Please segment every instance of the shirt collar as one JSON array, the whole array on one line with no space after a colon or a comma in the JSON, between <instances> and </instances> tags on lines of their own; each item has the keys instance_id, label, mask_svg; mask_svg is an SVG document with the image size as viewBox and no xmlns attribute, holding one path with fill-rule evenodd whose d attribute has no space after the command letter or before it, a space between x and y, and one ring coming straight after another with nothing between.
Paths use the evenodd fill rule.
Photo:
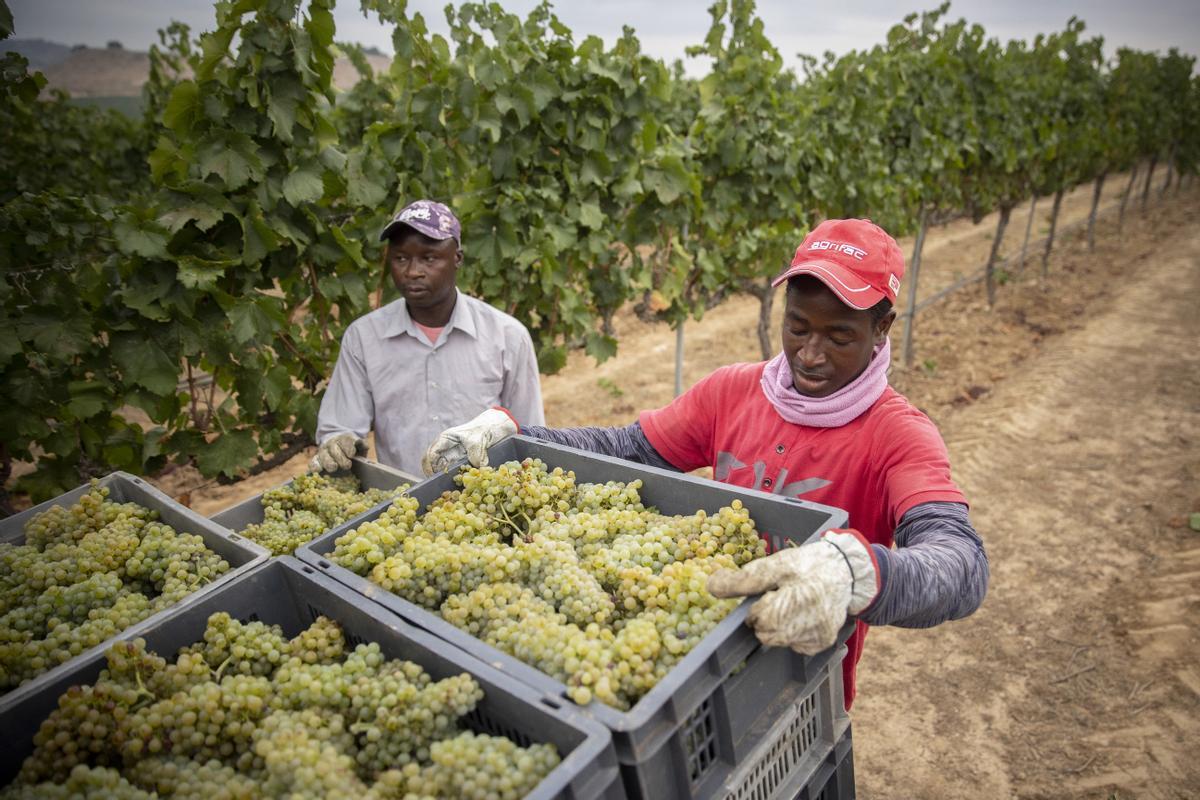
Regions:
<instances>
[{"instance_id":1,"label":"shirt collar","mask_svg":"<svg viewBox=\"0 0 1200 800\"><path fill-rule=\"evenodd\" d=\"M407 309L406 301L402 298L391 304L392 312L384 333L388 338L406 334L419 339L417 326ZM477 332L474 317L464 300L465 296L456 288L456 301L449 320L444 327L448 329L458 328L473 338L477 338Z\"/></svg>"}]
</instances>

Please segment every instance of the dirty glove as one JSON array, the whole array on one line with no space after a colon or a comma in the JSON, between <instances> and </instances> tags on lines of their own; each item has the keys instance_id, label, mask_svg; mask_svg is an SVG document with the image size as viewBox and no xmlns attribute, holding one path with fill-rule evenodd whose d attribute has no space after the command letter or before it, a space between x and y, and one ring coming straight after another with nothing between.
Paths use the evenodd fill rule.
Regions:
<instances>
[{"instance_id":1,"label":"dirty glove","mask_svg":"<svg viewBox=\"0 0 1200 800\"><path fill-rule=\"evenodd\" d=\"M751 607L747 620L761 642L769 646L786 646L804 655L814 655L830 647L848 616L860 613L870 605L878 591L878 577L869 546L856 532L830 532L817 542L781 550L736 569L722 569L712 573L707 582L707 589L714 596L723 598L766 593Z\"/></svg>"},{"instance_id":2,"label":"dirty glove","mask_svg":"<svg viewBox=\"0 0 1200 800\"><path fill-rule=\"evenodd\" d=\"M429 447L422 461L422 469L427 476L444 471L452 464L465 458L474 466L487 466L487 448L519 432L519 427L507 411L499 408L491 408L464 424L444 430Z\"/></svg>"},{"instance_id":3,"label":"dirty glove","mask_svg":"<svg viewBox=\"0 0 1200 800\"><path fill-rule=\"evenodd\" d=\"M345 470L351 468L351 458L358 454L365 454L368 448L366 441L352 433L342 433L328 438L320 445L316 454L309 463L309 471L314 472L335 472L339 470Z\"/></svg>"}]
</instances>

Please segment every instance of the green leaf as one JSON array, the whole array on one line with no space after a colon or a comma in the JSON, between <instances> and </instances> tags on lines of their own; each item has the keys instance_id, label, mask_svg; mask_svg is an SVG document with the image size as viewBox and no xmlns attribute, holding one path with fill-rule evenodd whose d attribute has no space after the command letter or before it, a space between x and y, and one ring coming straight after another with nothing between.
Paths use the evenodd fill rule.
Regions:
<instances>
[{"instance_id":1,"label":"green leaf","mask_svg":"<svg viewBox=\"0 0 1200 800\"><path fill-rule=\"evenodd\" d=\"M321 50L327 50L333 43L336 27L333 15L329 9L311 3L309 7L309 19L305 26L311 36L314 48Z\"/></svg>"},{"instance_id":2,"label":"green leaf","mask_svg":"<svg viewBox=\"0 0 1200 800\"><path fill-rule=\"evenodd\" d=\"M594 202L585 202L580 204L579 211L579 222L583 225L594 230L599 230L603 228L605 223L605 217L598 203Z\"/></svg>"},{"instance_id":3,"label":"green leaf","mask_svg":"<svg viewBox=\"0 0 1200 800\"><path fill-rule=\"evenodd\" d=\"M347 170L347 198L351 204L371 208L379 207L387 198L388 189L373 177L375 164L369 162L361 149L349 155Z\"/></svg>"},{"instance_id":4,"label":"green leaf","mask_svg":"<svg viewBox=\"0 0 1200 800\"><path fill-rule=\"evenodd\" d=\"M285 367L281 365L276 365L266 372L263 388L267 405L270 410L278 410L293 390L293 386L290 375Z\"/></svg>"},{"instance_id":5,"label":"green leaf","mask_svg":"<svg viewBox=\"0 0 1200 800\"><path fill-rule=\"evenodd\" d=\"M202 113L202 105L199 94L199 87L192 80L184 80L177 84L172 91L163 112L163 122L166 127L175 132L180 138L189 138L193 127Z\"/></svg>"},{"instance_id":6,"label":"green leaf","mask_svg":"<svg viewBox=\"0 0 1200 800\"><path fill-rule=\"evenodd\" d=\"M273 337L276 330L284 325L285 319L269 298L261 297L254 299L243 299L227 310L231 325L231 331L237 344L245 344L255 339L268 340Z\"/></svg>"},{"instance_id":7,"label":"green leaf","mask_svg":"<svg viewBox=\"0 0 1200 800\"><path fill-rule=\"evenodd\" d=\"M13 35L15 31L14 23L12 14L5 1L0 0L0 39L4 39Z\"/></svg>"},{"instance_id":8,"label":"green leaf","mask_svg":"<svg viewBox=\"0 0 1200 800\"><path fill-rule=\"evenodd\" d=\"M220 473L232 478L238 469L248 465L258 457L258 447L251 432L243 430L227 431L204 446L195 454L197 466L204 476L212 477Z\"/></svg>"},{"instance_id":9,"label":"green leaf","mask_svg":"<svg viewBox=\"0 0 1200 800\"><path fill-rule=\"evenodd\" d=\"M139 335L121 335L114 338L111 346L113 357L127 384L138 384L158 394L174 393L178 380L179 368L153 339Z\"/></svg>"},{"instance_id":10,"label":"green leaf","mask_svg":"<svg viewBox=\"0 0 1200 800\"><path fill-rule=\"evenodd\" d=\"M227 56L232 39L236 30L236 26L219 26L215 32L201 36L201 43L202 59L196 76L197 82L202 83L212 78L215 68Z\"/></svg>"},{"instance_id":11,"label":"green leaf","mask_svg":"<svg viewBox=\"0 0 1200 800\"><path fill-rule=\"evenodd\" d=\"M264 167L262 161L255 152L255 146L250 137L240 133L227 133L220 137L209 140L197 151L198 165L202 176L215 174L223 180L227 190L236 190L252 180L262 179Z\"/></svg>"},{"instance_id":12,"label":"green leaf","mask_svg":"<svg viewBox=\"0 0 1200 800\"><path fill-rule=\"evenodd\" d=\"M559 346L547 346L539 350L537 358L539 370L542 374L552 375L558 372L566 365L567 357L567 352L565 347Z\"/></svg>"},{"instance_id":13,"label":"green leaf","mask_svg":"<svg viewBox=\"0 0 1200 800\"><path fill-rule=\"evenodd\" d=\"M119 291L119 297L126 307L137 311L140 316L160 322L170 322L172 314L159 303L170 287L164 288L161 281L147 281L140 275L133 280L126 283Z\"/></svg>"},{"instance_id":14,"label":"green leaf","mask_svg":"<svg viewBox=\"0 0 1200 800\"><path fill-rule=\"evenodd\" d=\"M343 251L351 258L356 267L365 272L371 272L374 267L365 260L362 250L362 241L348 238L342 228L333 225L329 231Z\"/></svg>"},{"instance_id":15,"label":"green leaf","mask_svg":"<svg viewBox=\"0 0 1200 800\"><path fill-rule=\"evenodd\" d=\"M0 325L0 366L4 366L16 355L22 353L22 347L15 330L11 325Z\"/></svg>"},{"instance_id":16,"label":"green leaf","mask_svg":"<svg viewBox=\"0 0 1200 800\"><path fill-rule=\"evenodd\" d=\"M98 414L111 404L111 399L107 390L99 385L85 389L71 391L71 398L67 405L67 411L77 420L87 419Z\"/></svg>"},{"instance_id":17,"label":"green leaf","mask_svg":"<svg viewBox=\"0 0 1200 800\"><path fill-rule=\"evenodd\" d=\"M299 169L289 174L283 183L283 191L285 199L294 207L320 200L324 193L324 186L320 174L311 169Z\"/></svg>"},{"instance_id":18,"label":"green leaf","mask_svg":"<svg viewBox=\"0 0 1200 800\"><path fill-rule=\"evenodd\" d=\"M167 258L167 235L158 226L139 222L129 215L124 215L114 224L113 233L121 252L131 255L136 255L148 258Z\"/></svg>"},{"instance_id":19,"label":"green leaf","mask_svg":"<svg viewBox=\"0 0 1200 800\"><path fill-rule=\"evenodd\" d=\"M225 214L233 212L233 207L225 196L211 187L196 180L178 187L178 191L171 192L170 197L175 207L161 213L156 221L174 235L189 222L194 221L199 231L207 231L219 222Z\"/></svg>"},{"instance_id":20,"label":"green leaf","mask_svg":"<svg viewBox=\"0 0 1200 800\"><path fill-rule=\"evenodd\" d=\"M248 267L259 263L279 245L279 240L275 233L267 226L261 212L256 203L252 203L246 214L241 219L243 234L243 242L242 263Z\"/></svg>"},{"instance_id":21,"label":"green leaf","mask_svg":"<svg viewBox=\"0 0 1200 800\"><path fill-rule=\"evenodd\" d=\"M591 356L598 362L602 362L616 355L617 349L617 342L615 338L594 332L589 332L586 339L585 350Z\"/></svg>"},{"instance_id":22,"label":"green leaf","mask_svg":"<svg viewBox=\"0 0 1200 800\"><path fill-rule=\"evenodd\" d=\"M205 292L211 291L215 286L217 281L229 267L237 265L238 261L230 259L224 260L208 260L189 255L179 257L176 261L178 279L184 287Z\"/></svg>"}]
</instances>

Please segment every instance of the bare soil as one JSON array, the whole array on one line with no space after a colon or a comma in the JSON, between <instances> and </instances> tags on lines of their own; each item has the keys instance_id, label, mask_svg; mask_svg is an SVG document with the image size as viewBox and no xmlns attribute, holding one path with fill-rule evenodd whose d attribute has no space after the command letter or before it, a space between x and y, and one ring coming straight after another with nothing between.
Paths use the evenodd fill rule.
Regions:
<instances>
[{"instance_id":1,"label":"bare soil","mask_svg":"<svg viewBox=\"0 0 1200 800\"><path fill-rule=\"evenodd\" d=\"M994 310L987 307L981 282L955 292L917 317L915 368L893 368L891 381L936 421L948 443L955 477L972 502L972 520L986 542L992 567L991 589L982 610L965 620L922 631L885 628L872 630L860 668L859 698L851 713L859 795L870 798L1192 798L1200 796L1200 762L1192 752L1200 737L1200 651L1194 614L1200 611L1200 534L1187 529L1187 513L1200 510L1200 196L1194 185L1158 199L1159 172L1147 211L1140 208L1141 179L1121 234L1113 211L1100 220L1095 251L1089 252L1080 227L1061 238L1041 280L1040 252L1031 253L1025 270L1011 262ZM672 399L675 334L664 326L648 326L626 313L617 318L620 355L599 366L581 355L543 383L549 425L621 425ZM685 327L685 386L723 364L760 358L754 329L758 302L738 297ZM920 277L922 298L976 271L986 257L996 221L992 217L977 225L961 220L930 232ZM159 485L207 514L303 472L308 453L283 466L233 486L204 485L184 470L158 480ZM1090 185L1067 196L1060 227L1081 221L1091 204ZM1019 254L1028 208L1014 212L1004 254ZM1112 204L1126 185L1127 175L1109 180L1103 205ZM1050 201L1041 201L1035 218L1034 239L1044 234Z\"/></svg>"}]
</instances>

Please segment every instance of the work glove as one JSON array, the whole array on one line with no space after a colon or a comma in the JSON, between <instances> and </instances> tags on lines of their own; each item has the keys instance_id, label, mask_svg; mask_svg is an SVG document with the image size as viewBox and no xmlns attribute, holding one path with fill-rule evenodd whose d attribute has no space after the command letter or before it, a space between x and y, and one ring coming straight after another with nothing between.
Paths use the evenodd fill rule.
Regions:
<instances>
[{"instance_id":1,"label":"work glove","mask_svg":"<svg viewBox=\"0 0 1200 800\"><path fill-rule=\"evenodd\" d=\"M452 464L465 458L475 467L488 466L487 449L502 440L519 432L519 427L507 411L496 407L485 411L466 423L443 431L427 450L422 462L422 468L426 476L447 470Z\"/></svg>"},{"instance_id":2,"label":"work glove","mask_svg":"<svg viewBox=\"0 0 1200 800\"><path fill-rule=\"evenodd\" d=\"M786 646L801 654L814 655L830 647L848 616L858 614L869 606L878 593L878 576L869 547L856 532L830 532L818 541L796 547L787 548L751 562L738 569L722 569L713 573L706 582L709 593L720 598L765 594L751 606L747 621L763 644L770 646Z\"/></svg>"},{"instance_id":3,"label":"work glove","mask_svg":"<svg viewBox=\"0 0 1200 800\"><path fill-rule=\"evenodd\" d=\"M365 454L368 448L366 441L352 433L341 433L327 439L320 445L316 454L310 461L309 466L310 472L335 472L339 470L345 470L351 468L351 458L358 454Z\"/></svg>"}]
</instances>

